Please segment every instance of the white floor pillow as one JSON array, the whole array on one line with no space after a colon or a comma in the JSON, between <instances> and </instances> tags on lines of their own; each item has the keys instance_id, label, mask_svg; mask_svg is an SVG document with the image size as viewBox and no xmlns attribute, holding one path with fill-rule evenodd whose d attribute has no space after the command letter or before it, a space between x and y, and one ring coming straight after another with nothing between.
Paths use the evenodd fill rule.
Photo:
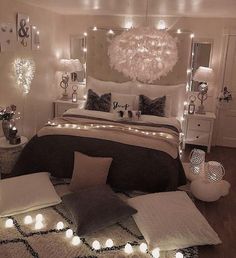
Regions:
<instances>
[{"instance_id":1,"label":"white floor pillow","mask_svg":"<svg viewBox=\"0 0 236 258\"><path fill-rule=\"evenodd\" d=\"M26 212L34 210L55 205L61 202L60 198L57 194L49 178L49 173L45 172L38 173L32 174L0 180L0 217L3 217Z\"/></svg>"},{"instance_id":2,"label":"white floor pillow","mask_svg":"<svg viewBox=\"0 0 236 258\"><path fill-rule=\"evenodd\" d=\"M158 247L162 250L171 250L193 246L204 245L211 245L220 244L221 242L216 232L211 227L203 216L199 211L185 192L178 191L174 192L167 192L144 195L129 199L128 203L139 212L132 216L148 244L150 249Z\"/></svg>"}]
</instances>

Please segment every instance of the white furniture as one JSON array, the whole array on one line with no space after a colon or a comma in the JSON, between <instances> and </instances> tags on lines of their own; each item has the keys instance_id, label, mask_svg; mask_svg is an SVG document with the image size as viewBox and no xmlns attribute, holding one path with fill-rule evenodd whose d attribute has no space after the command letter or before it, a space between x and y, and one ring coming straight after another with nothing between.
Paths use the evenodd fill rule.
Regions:
<instances>
[{"instance_id":1,"label":"white furniture","mask_svg":"<svg viewBox=\"0 0 236 258\"><path fill-rule=\"evenodd\" d=\"M5 137L1 137L0 140L0 174L7 174L11 173L11 171L15 163L23 148L28 141L27 137L21 136L21 142L20 144L12 145L7 141Z\"/></svg>"},{"instance_id":2,"label":"white furniture","mask_svg":"<svg viewBox=\"0 0 236 258\"><path fill-rule=\"evenodd\" d=\"M203 146L207 146L207 151L209 154L211 146L212 136L214 121L216 118L215 114L210 112L205 112L207 113L203 115L201 114L185 114L184 117L184 121L183 130L184 134L183 149L185 149L185 145L188 144L198 145Z\"/></svg>"},{"instance_id":3,"label":"white furniture","mask_svg":"<svg viewBox=\"0 0 236 258\"><path fill-rule=\"evenodd\" d=\"M85 102L85 100L77 100L79 101L75 103L70 99L68 100L58 100L54 101L54 117L58 117L63 116L61 115L69 109L74 108L82 108Z\"/></svg>"}]
</instances>

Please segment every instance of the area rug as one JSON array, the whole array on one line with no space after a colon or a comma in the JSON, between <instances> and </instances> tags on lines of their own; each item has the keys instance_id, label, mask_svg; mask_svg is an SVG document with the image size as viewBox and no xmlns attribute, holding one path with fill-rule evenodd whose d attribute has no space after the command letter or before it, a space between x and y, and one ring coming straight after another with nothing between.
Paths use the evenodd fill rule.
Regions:
<instances>
[{"instance_id":1,"label":"area rug","mask_svg":"<svg viewBox=\"0 0 236 258\"><path fill-rule=\"evenodd\" d=\"M80 244L76 246L73 245L71 238L66 238L66 230L70 228L75 229L70 215L62 204L56 206L15 216L7 217L13 220L13 226L9 228L5 227L6 218L0 218L0 257L3 258L58 258L112 258L110 257L118 258L129 257L136 258L153 257L150 249L146 253L142 253L139 248L139 245L146 242L145 241L132 218L127 219L105 229L92 234L85 238L81 238ZM184 258L198 258L198 252L197 247L183 249L159 253L161 258L175 258L176 251L180 251L184 256ZM43 214L43 227L39 230L35 230L35 218L38 213ZM133 248L133 252L130 254L126 254L123 249L128 242ZM27 225L23 222L26 215L31 215L34 223ZM98 240L102 247L98 250L95 250L92 246L93 240ZM113 247L109 248L105 246L106 239L112 239L114 243ZM64 228L59 230L56 229L56 225L60 221L64 223ZM121 194L123 198L127 198L125 194Z\"/></svg>"}]
</instances>

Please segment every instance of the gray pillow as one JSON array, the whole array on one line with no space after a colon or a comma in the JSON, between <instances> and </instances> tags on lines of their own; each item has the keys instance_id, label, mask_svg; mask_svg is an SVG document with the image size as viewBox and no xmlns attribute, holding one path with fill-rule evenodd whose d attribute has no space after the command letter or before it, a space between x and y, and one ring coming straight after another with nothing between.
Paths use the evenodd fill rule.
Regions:
<instances>
[{"instance_id":1,"label":"gray pillow","mask_svg":"<svg viewBox=\"0 0 236 258\"><path fill-rule=\"evenodd\" d=\"M95 92L93 90L89 89L87 95L87 99L85 107L86 110L93 110L97 111L110 112L111 104L111 93L106 93L100 96Z\"/></svg>"},{"instance_id":2,"label":"gray pillow","mask_svg":"<svg viewBox=\"0 0 236 258\"><path fill-rule=\"evenodd\" d=\"M148 97L144 95L139 95L139 110L140 110L142 115L151 115L163 117L165 116L165 108L166 96L161 97L153 99L151 99Z\"/></svg>"},{"instance_id":3,"label":"gray pillow","mask_svg":"<svg viewBox=\"0 0 236 258\"><path fill-rule=\"evenodd\" d=\"M76 232L79 236L83 236L96 231L112 225L118 222L123 219L135 214L138 211L131 207L118 197L112 190L108 185L99 185L99 186L87 188L78 192L65 195L62 199L64 204L71 214L73 221L76 226Z\"/></svg>"}]
</instances>

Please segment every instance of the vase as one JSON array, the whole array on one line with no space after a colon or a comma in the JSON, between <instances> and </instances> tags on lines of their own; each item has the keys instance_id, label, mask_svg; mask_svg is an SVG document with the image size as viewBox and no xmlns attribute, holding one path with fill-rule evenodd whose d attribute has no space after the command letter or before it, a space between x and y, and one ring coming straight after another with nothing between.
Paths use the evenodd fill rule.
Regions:
<instances>
[{"instance_id":1,"label":"vase","mask_svg":"<svg viewBox=\"0 0 236 258\"><path fill-rule=\"evenodd\" d=\"M11 123L11 122L7 120L3 120L2 123L2 127L5 138L8 140L10 139L9 135L9 131Z\"/></svg>"}]
</instances>

